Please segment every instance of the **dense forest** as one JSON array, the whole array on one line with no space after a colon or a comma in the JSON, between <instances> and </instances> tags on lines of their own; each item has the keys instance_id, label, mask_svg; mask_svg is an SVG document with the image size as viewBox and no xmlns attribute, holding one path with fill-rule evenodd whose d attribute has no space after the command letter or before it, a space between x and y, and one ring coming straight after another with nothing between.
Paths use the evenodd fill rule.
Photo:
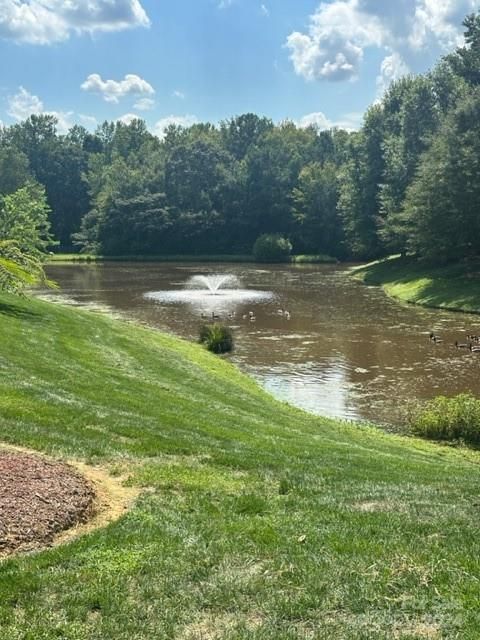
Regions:
<instances>
[{"instance_id":1,"label":"dense forest","mask_svg":"<svg viewBox=\"0 0 480 640\"><path fill-rule=\"evenodd\" d=\"M480 13L465 18L465 45L443 58L429 74L405 77L391 85L381 100L367 111L361 131L320 131L314 127L300 128L289 121L278 124L250 113L214 125L198 123L188 128L169 126L162 141L150 133L143 121L104 123L93 134L76 125L65 135L58 135L54 116L34 114L24 122L0 129L0 246L6 251L24 251L32 255L48 246L54 250L80 250L108 255L153 254L251 253L255 240L264 233L278 233L290 240L295 253L327 254L340 258L370 259L393 253L408 253L437 262L478 255L480 251ZM37 239L28 239L28 222L37 229Z\"/></svg>"}]
</instances>

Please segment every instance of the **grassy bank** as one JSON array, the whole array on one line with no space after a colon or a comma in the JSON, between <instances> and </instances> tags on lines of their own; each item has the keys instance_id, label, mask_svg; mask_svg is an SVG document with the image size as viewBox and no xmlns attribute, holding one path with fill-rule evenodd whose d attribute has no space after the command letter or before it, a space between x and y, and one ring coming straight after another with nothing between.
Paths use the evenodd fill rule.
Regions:
<instances>
[{"instance_id":1,"label":"grassy bank","mask_svg":"<svg viewBox=\"0 0 480 640\"><path fill-rule=\"evenodd\" d=\"M480 628L480 539L478 535L480 462L478 453L442 447L308 415L273 399L231 365L196 346L145 328L69 308L4 296L0 298L0 440L62 456L86 460L129 477L128 483L145 489L132 510L117 522L66 545L31 556L20 557L0 563L0 637L10 640L149 640L153 638L187 640L395 639L438 638L477 640Z\"/></svg>"},{"instance_id":2,"label":"grassy bank","mask_svg":"<svg viewBox=\"0 0 480 640\"><path fill-rule=\"evenodd\" d=\"M423 265L411 260L396 257L385 260L374 262L364 266L354 268L352 273L368 285L381 285L388 295L404 302L413 303L429 307L476 313L480 313L480 263L465 263L436 267Z\"/></svg>"},{"instance_id":3,"label":"grassy bank","mask_svg":"<svg viewBox=\"0 0 480 640\"><path fill-rule=\"evenodd\" d=\"M254 261L252 255L221 255L217 254L207 255L138 255L116 256L109 256L90 254L68 254L51 254L48 260L49 263L64 262L82 263L99 262L163 262L167 263L172 262L207 262L230 263L242 263Z\"/></svg>"},{"instance_id":4,"label":"grassy bank","mask_svg":"<svg viewBox=\"0 0 480 640\"><path fill-rule=\"evenodd\" d=\"M251 255L185 255L161 255L157 256L141 255L117 256L108 256L89 254L51 254L48 261L51 263L66 262L80 263L101 262L186 262L251 263L255 262L254 257ZM300 255L292 256L291 262L295 264L313 264L336 263L336 259L326 255L318 254L320 255Z\"/></svg>"}]
</instances>

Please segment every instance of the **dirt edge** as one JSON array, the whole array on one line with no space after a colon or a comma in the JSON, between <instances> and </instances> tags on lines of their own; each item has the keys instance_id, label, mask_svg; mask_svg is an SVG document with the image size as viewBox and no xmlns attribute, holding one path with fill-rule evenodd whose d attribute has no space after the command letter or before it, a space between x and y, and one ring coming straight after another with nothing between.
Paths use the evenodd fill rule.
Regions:
<instances>
[{"instance_id":1,"label":"dirt edge","mask_svg":"<svg viewBox=\"0 0 480 640\"><path fill-rule=\"evenodd\" d=\"M124 486L125 476L112 476L107 467L89 465L78 460L66 458L56 458L36 450L0 442L0 450L23 453L45 459L51 462L59 462L70 466L82 475L92 486L95 493L91 517L85 523L80 523L58 533L50 543L30 551L17 550L12 553L0 554L0 561L22 555L38 553L72 541L84 535L105 527L118 519L127 512L141 492L141 488Z\"/></svg>"}]
</instances>

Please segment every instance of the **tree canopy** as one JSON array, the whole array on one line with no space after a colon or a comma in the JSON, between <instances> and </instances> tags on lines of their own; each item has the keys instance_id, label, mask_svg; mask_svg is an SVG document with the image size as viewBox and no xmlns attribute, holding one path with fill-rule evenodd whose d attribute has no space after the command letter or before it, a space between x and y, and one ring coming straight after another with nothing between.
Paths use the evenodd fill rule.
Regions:
<instances>
[{"instance_id":1,"label":"tree canopy","mask_svg":"<svg viewBox=\"0 0 480 640\"><path fill-rule=\"evenodd\" d=\"M32 115L24 122L0 129L0 201L3 213L3 232L9 227L19 248L37 256L51 243L50 230L62 250L92 251L107 254L163 254L250 253L259 236L279 234L293 244L294 253L325 253L339 258L372 259L394 252L409 253L423 259L440 261L478 255L476 235L480 208L479 167L480 13L465 17L465 43L443 58L429 74L404 77L392 83L383 97L367 111L360 131L320 130L313 126L303 128L290 121L277 123L249 112L213 125L205 122L188 127L168 126L162 141L150 133L144 121L102 123L93 134L76 125L65 136L58 133L56 119L50 115ZM16 210L15 223L9 217Z\"/></svg>"}]
</instances>

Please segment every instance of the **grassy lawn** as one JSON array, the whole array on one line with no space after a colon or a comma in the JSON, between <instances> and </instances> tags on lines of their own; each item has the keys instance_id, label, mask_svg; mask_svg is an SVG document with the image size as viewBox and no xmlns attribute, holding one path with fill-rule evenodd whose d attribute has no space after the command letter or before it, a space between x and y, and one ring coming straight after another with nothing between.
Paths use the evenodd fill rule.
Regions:
<instances>
[{"instance_id":1,"label":"grassy lawn","mask_svg":"<svg viewBox=\"0 0 480 640\"><path fill-rule=\"evenodd\" d=\"M377 261L361 267L353 268L353 274L368 285L381 285L387 294L402 301L431 307L476 313L480 313L480 263L463 263L438 267L429 267L410 260L395 257L385 260Z\"/></svg>"},{"instance_id":2,"label":"grassy lawn","mask_svg":"<svg viewBox=\"0 0 480 640\"><path fill-rule=\"evenodd\" d=\"M114 475L128 475L128 484L144 490L127 515L107 527L42 553L9 559L0 564L0 638L7 640L177 640L438 639L478 640L480 633L479 453L384 434L377 430L315 417L278 402L230 364L194 345L126 322L46 303L0 296L0 440L101 466Z\"/></svg>"},{"instance_id":3,"label":"grassy lawn","mask_svg":"<svg viewBox=\"0 0 480 640\"><path fill-rule=\"evenodd\" d=\"M142 255L116 256L106 256L90 254L64 253L51 254L48 259L49 263L67 263L103 262L186 262L203 263L207 262L230 263L255 263L253 255L230 255L207 254L203 255L160 255L156 256ZM291 256L291 262L294 264L316 264L337 263L336 259L330 256L319 254L317 255L299 255Z\"/></svg>"}]
</instances>

